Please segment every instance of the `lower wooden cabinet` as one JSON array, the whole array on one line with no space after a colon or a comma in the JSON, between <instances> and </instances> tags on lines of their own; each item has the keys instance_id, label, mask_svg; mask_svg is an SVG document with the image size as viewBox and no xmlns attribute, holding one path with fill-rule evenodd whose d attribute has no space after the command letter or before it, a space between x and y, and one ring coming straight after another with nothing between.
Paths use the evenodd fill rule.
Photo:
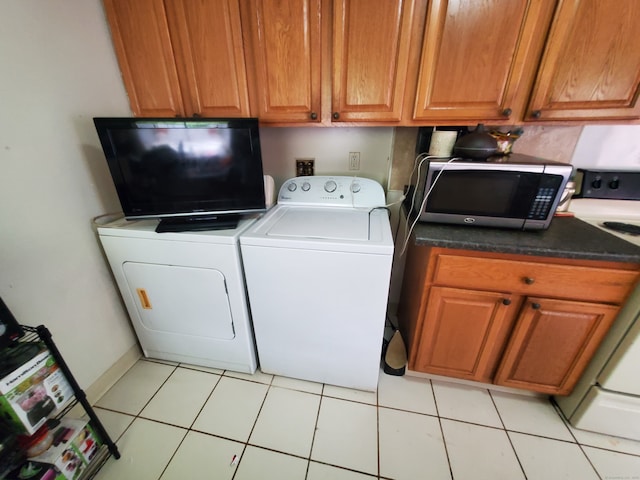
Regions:
<instances>
[{"instance_id":1,"label":"lower wooden cabinet","mask_svg":"<svg viewBox=\"0 0 640 480\"><path fill-rule=\"evenodd\" d=\"M540 392L558 395L568 395L616 317L619 307L611 305L542 298L528 298L523 306L495 377L494 383L510 387L533 389Z\"/></svg>"},{"instance_id":2,"label":"lower wooden cabinet","mask_svg":"<svg viewBox=\"0 0 640 480\"><path fill-rule=\"evenodd\" d=\"M401 330L409 349L409 370L558 395L569 394L615 319L621 304L640 277L638 265L484 253L412 245L409 249L398 315ZM590 288L580 289L566 286L571 280L571 270L577 277L572 286L605 283L596 293Z\"/></svg>"},{"instance_id":3,"label":"lower wooden cabinet","mask_svg":"<svg viewBox=\"0 0 640 480\"><path fill-rule=\"evenodd\" d=\"M492 378L498 359L512 326L516 311L510 295L493 292L472 291L442 287L433 287L430 294L429 307L424 318L424 326L419 350L416 356L414 366L416 370L442 375L449 375L476 381L488 382Z\"/></svg>"}]
</instances>

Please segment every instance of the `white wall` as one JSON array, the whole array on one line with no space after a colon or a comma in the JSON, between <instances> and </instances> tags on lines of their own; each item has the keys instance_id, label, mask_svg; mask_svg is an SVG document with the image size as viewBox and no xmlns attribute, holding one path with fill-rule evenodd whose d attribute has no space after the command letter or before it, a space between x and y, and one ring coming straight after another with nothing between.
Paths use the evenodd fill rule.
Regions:
<instances>
[{"instance_id":1,"label":"white wall","mask_svg":"<svg viewBox=\"0 0 640 480\"><path fill-rule=\"evenodd\" d=\"M22 0L0 2L0 143L0 294L21 323L32 325L44 324L48 326L81 386L85 389L136 343L91 225L91 219L99 214L120 209L92 122L93 115L129 116L130 112L99 0Z\"/></svg>"},{"instance_id":2,"label":"white wall","mask_svg":"<svg viewBox=\"0 0 640 480\"><path fill-rule=\"evenodd\" d=\"M377 180L387 190L394 133L394 129L389 127L345 128L301 127L295 128L261 127L260 135L264 172L274 177L277 189L287 179L295 176L295 158L315 158L315 175L354 175ZM360 171L348 171L348 152L360 152Z\"/></svg>"},{"instance_id":3,"label":"white wall","mask_svg":"<svg viewBox=\"0 0 640 480\"><path fill-rule=\"evenodd\" d=\"M590 125L584 127L577 143L571 162L575 167L598 169L596 168L640 171L640 125Z\"/></svg>"}]
</instances>

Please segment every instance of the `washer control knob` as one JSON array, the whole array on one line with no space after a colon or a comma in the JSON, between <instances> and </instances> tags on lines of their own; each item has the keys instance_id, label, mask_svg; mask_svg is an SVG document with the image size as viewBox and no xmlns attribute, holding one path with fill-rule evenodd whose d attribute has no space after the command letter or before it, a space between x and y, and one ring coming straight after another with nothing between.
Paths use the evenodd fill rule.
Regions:
<instances>
[{"instance_id":1,"label":"washer control knob","mask_svg":"<svg viewBox=\"0 0 640 480\"><path fill-rule=\"evenodd\" d=\"M309 191L311 186L310 183L305 181L302 185L302 190L306 192L307 191Z\"/></svg>"},{"instance_id":2,"label":"washer control knob","mask_svg":"<svg viewBox=\"0 0 640 480\"><path fill-rule=\"evenodd\" d=\"M292 182L288 184L287 188L290 192L294 192L297 188L297 186L295 182Z\"/></svg>"},{"instance_id":3,"label":"washer control knob","mask_svg":"<svg viewBox=\"0 0 640 480\"><path fill-rule=\"evenodd\" d=\"M357 193L361 190L361 186L359 183L355 182L351 184L351 192L353 193Z\"/></svg>"},{"instance_id":4,"label":"washer control knob","mask_svg":"<svg viewBox=\"0 0 640 480\"><path fill-rule=\"evenodd\" d=\"M337 185L335 181L331 180L330 180L326 182L324 186L325 191L329 193L333 193L337 188Z\"/></svg>"}]
</instances>

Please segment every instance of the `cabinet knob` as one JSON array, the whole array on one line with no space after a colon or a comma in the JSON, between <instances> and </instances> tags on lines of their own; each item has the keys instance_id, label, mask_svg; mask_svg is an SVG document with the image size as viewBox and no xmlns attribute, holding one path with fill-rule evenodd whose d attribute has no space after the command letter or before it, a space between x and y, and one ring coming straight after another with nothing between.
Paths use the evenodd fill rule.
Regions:
<instances>
[{"instance_id":1,"label":"cabinet knob","mask_svg":"<svg viewBox=\"0 0 640 480\"><path fill-rule=\"evenodd\" d=\"M536 119L541 117L541 112L540 110L536 110L532 112L531 116Z\"/></svg>"},{"instance_id":2,"label":"cabinet knob","mask_svg":"<svg viewBox=\"0 0 640 480\"><path fill-rule=\"evenodd\" d=\"M201 117L200 113L194 113L193 116L194 118L198 118Z\"/></svg>"},{"instance_id":3,"label":"cabinet knob","mask_svg":"<svg viewBox=\"0 0 640 480\"><path fill-rule=\"evenodd\" d=\"M311 120L316 120L317 118L317 113L315 112L311 112L310 117Z\"/></svg>"},{"instance_id":4,"label":"cabinet knob","mask_svg":"<svg viewBox=\"0 0 640 480\"><path fill-rule=\"evenodd\" d=\"M523 281L524 281L525 284L530 285L534 284L535 283L535 279L531 277L524 277Z\"/></svg>"},{"instance_id":5,"label":"cabinet knob","mask_svg":"<svg viewBox=\"0 0 640 480\"><path fill-rule=\"evenodd\" d=\"M511 116L512 112L512 109L508 108L506 108L500 113L504 116L507 117Z\"/></svg>"},{"instance_id":6,"label":"cabinet knob","mask_svg":"<svg viewBox=\"0 0 640 480\"><path fill-rule=\"evenodd\" d=\"M340 116L338 112L333 112L332 117L332 118L336 120L339 119Z\"/></svg>"},{"instance_id":7,"label":"cabinet knob","mask_svg":"<svg viewBox=\"0 0 640 480\"><path fill-rule=\"evenodd\" d=\"M503 305L507 306L511 304L513 302L509 299L503 299L502 302Z\"/></svg>"},{"instance_id":8,"label":"cabinet knob","mask_svg":"<svg viewBox=\"0 0 640 480\"><path fill-rule=\"evenodd\" d=\"M541 305L538 303L532 303L531 306L534 309L540 309Z\"/></svg>"}]
</instances>

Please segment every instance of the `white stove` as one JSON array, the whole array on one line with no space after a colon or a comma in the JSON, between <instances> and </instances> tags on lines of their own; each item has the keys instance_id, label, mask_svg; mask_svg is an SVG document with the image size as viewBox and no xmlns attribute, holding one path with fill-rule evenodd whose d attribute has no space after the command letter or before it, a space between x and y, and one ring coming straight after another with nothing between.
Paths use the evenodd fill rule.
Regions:
<instances>
[{"instance_id":1,"label":"white stove","mask_svg":"<svg viewBox=\"0 0 640 480\"><path fill-rule=\"evenodd\" d=\"M635 288L571 395L554 399L572 425L578 428L606 434L640 440L640 377L637 372L640 361L640 279ZM585 176L581 184L583 194L588 198L576 198L571 201L569 209L576 217L605 231L638 246L640 255L640 234L626 233L616 229L620 224L627 230L640 229L640 172L578 171Z\"/></svg>"},{"instance_id":2,"label":"white stove","mask_svg":"<svg viewBox=\"0 0 640 480\"><path fill-rule=\"evenodd\" d=\"M621 200L586 198L578 198L571 201L569 209L576 217L605 231L625 240L640 246L640 233L627 232L618 230L616 224L622 224L621 228L625 230L625 225L630 225L629 230L640 229L640 200Z\"/></svg>"}]
</instances>

